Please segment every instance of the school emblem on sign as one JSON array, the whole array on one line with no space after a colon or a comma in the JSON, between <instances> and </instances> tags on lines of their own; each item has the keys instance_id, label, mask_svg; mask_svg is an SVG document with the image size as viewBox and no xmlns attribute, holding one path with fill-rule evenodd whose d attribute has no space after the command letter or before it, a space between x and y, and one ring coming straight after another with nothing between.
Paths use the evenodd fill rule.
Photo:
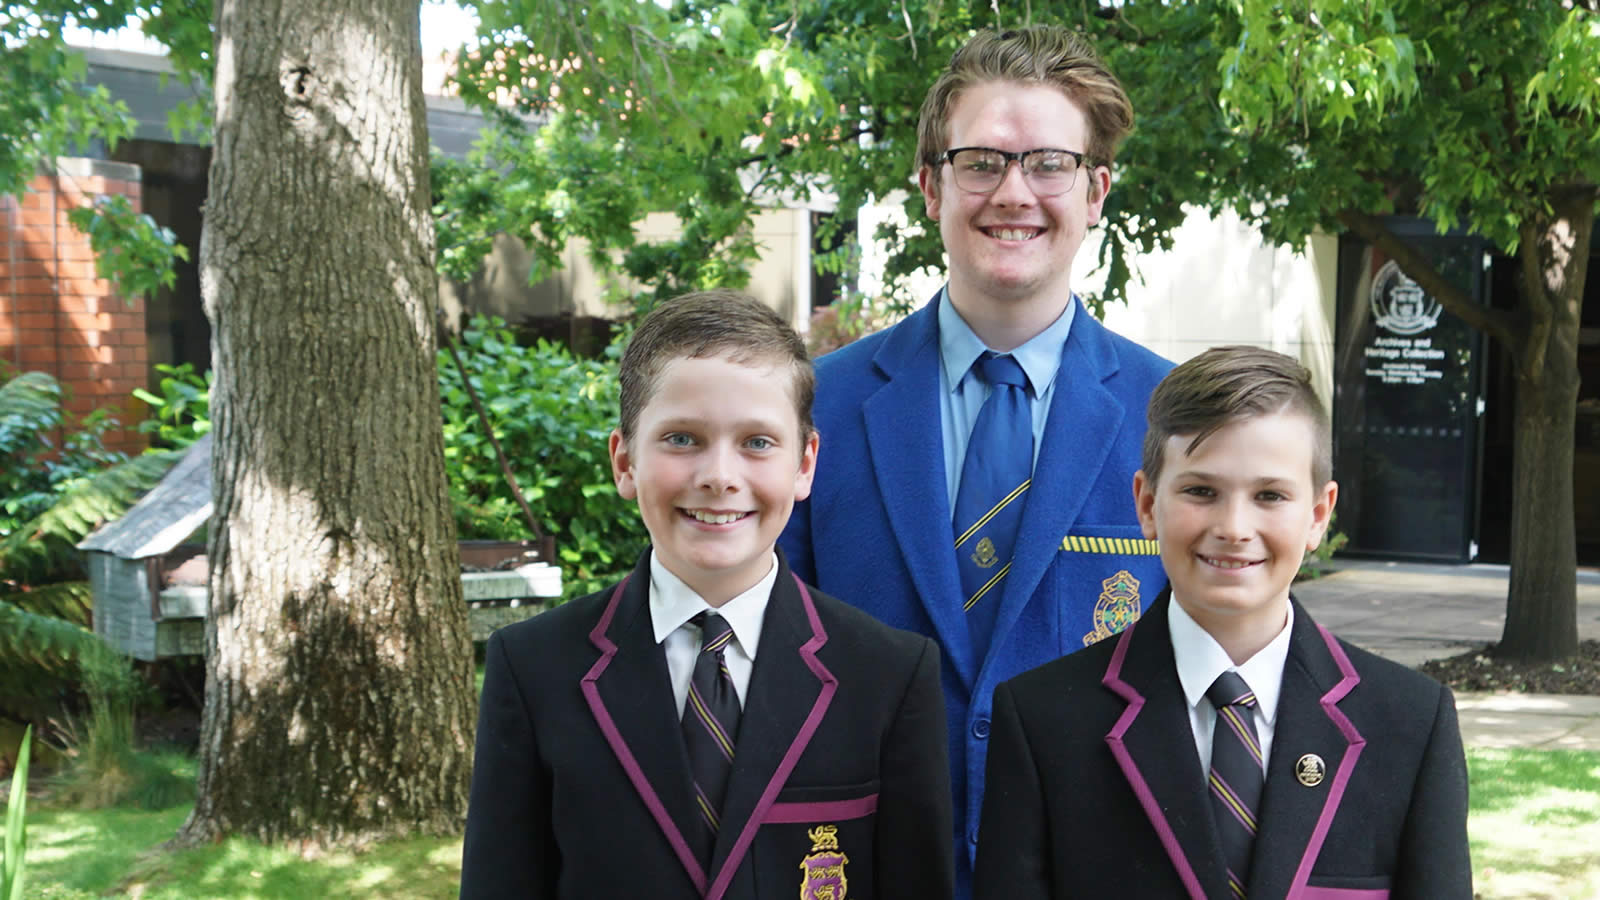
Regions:
<instances>
[{"instance_id":1,"label":"school emblem on sign","mask_svg":"<svg viewBox=\"0 0 1600 900\"><path fill-rule=\"evenodd\" d=\"M840 851L837 838L837 826L829 824L810 829L807 833L813 843L812 853L804 858L800 865L803 874L800 892L800 900L845 900L847 888L845 868L849 858Z\"/></svg>"},{"instance_id":2,"label":"school emblem on sign","mask_svg":"<svg viewBox=\"0 0 1600 900\"><path fill-rule=\"evenodd\" d=\"M979 567L985 569L993 567L999 560L992 539L985 537L978 542L975 552L971 556L972 561Z\"/></svg>"},{"instance_id":3,"label":"school emblem on sign","mask_svg":"<svg viewBox=\"0 0 1600 900\"><path fill-rule=\"evenodd\" d=\"M1122 570L1102 581L1102 592L1093 611L1094 630L1084 636L1083 643L1087 646L1118 633L1138 619L1141 613L1141 606L1139 590L1140 582L1126 570Z\"/></svg>"},{"instance_id":4,"label":"school emblem on sign","mask_svg":"<svg viewBox=\"0 0 1600 900\"><path fill-rule=\"evenodd\" d=\"M1395 261L1391 260L1382 265L1374 279L1370 293L1370 307L1377 326L1399 335L1414 335L1429 330L1437 324L1442 312L1442 305L1426 293L1423 288L1403 272Z\"/></svg>"}]
</instances>

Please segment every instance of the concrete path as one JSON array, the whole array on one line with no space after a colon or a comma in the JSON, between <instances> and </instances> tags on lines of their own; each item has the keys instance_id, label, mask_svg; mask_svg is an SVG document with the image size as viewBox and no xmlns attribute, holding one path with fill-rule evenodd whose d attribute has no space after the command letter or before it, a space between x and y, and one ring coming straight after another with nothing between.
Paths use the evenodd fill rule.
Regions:
<instances>
[{"instance_id":1,"label":"concrete path","mask_svg":"<svg viewBox=\"0 0 1600 900\"><path fill-rule=\"evenodd\" d=\"M1294 586L1294 594L1321 623L1349 642L1413 667L1431 659L1451 656L1499 639L1504 621L1508 571L1506 566L1484 565L1455 566L1367 561L1338 561L1336 573ZM1600 696L1462 692L1456 696L1464 740L1471 745L1497 747L1567 748L1600 751ZM1580 639L1600 639L1600 571L1587 569L1578 571L1578 624Z\"/></svg>"}]
</instances>

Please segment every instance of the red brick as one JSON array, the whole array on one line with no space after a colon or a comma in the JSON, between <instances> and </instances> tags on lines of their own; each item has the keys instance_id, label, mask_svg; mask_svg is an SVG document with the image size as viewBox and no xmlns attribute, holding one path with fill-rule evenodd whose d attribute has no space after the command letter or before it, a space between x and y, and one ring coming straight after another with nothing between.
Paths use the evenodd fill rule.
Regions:
<instances>
[{"instance_id":1,"label":"red brick","mask_svg":"<svg viewBox=\"0 0 1600 900\"><path fill-rule=\"evenodd\" d=\"M53 315L57 312L58 305L55 297L50 294L42 294L32 295L20 294L12 297L14 308L19 312L47 313Z\"/></svg>"},{"instance_id":2,"label":"red brick","mask_svg":"<svg viewBox=\"0 0 1600 900\"><path fill-rule=\"evenodd\" d=\"M7 290L17 296L36 295L53 296L58 293L58 284L56 280L47 277L24 278L8 279Z\"/></svg>"},{"instance_id":3,"label":"red brick","mask_svg":"<svg viewBox=\"0 0 1600 900\"><path fill-rule=\"evenodd\" d=\"M26 330L54 330L57 326L56 316L46 313L24 313L17 317L17 327Z\"/></svg>"},{"instance_id":4,"label":"red brick","mask_svg":"<svg viewBox=\"0 0 1600 900\"><path fill-rule=\"evenodd\" d=\"M14 277L18 279L27 278L50 278L53 274L50 266L42 261L19 258L15 264L11 264L6 256L0 254L0 290L9 290L9 280Z\"/></svg>"}]
</instances>

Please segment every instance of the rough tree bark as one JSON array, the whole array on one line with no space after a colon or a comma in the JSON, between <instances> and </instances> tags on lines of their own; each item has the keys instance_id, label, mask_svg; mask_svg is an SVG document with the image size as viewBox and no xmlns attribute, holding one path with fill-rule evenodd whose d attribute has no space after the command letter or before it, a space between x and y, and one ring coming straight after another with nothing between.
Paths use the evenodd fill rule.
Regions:
<instances>
[{"instance_id":1,"label":"rough tree bark","mask_svg":"<svg viewBox=\"0 0 1600 900\"><path fill-rule=\"evenodd\" d=\"M1576 406L1579 394L1578 351L1582 300L1595 212L1596 187L1587 186L1556 193L1548 213L1523 226L1521 249L1523 306L1527 313L1523 347L1516 353L1514 462L1510 576L1506 622L1497 655L1516 660L1555 660L1573 655L1578 647L1576 604L1576 543L1574 513L1574 453Z\"/></svg>"},{"instance_id":2,"label":"rough tree bark","mask_svg":"<svg viewBox=\"0 0 1600 900\"><path fill-rule=\"evenodd\" d=\"M187 845L235 834L310 848L356 844L399 834L457 832L465 815L475 711L471 649L444 468L435 357L437 297L417 0L218 0L215 11L215 143L200 260L205 307L213 325L214 509L209 538L210 598L198 802L176 841Z\"/></svg>"}]
</instances>

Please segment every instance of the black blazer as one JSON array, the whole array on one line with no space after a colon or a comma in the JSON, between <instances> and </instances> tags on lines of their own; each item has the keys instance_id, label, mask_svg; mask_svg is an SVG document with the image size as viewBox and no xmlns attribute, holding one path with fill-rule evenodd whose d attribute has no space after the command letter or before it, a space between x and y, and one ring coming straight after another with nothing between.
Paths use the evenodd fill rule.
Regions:
<instances>
[{"instance_id":1,"label":"black blazer","mask_svg":"<svg viewBox=\"0 0 1600 900\"><path fill-rule=\"evenodd\" d=\"M1139 621L1118 636L1019 676L998 687L975 881L977 898L1222 898L1231 896L1166 623L1170 593L1164 592ZM1247 895L1253 900L1305 899L1472 898L1467 832L1467 774L1453 699L1448 690L1423 675L1339 641L1296 604Z\"/></svg>"},{"instance_id":2,"label":"black blazer","mask_svg":"<svg viewBox=\"0 0 1600 900\"><path fill-rule=\"evenodd\" d=\"M463 862L462 898L605 898L787 900L805 894L804 877L819 889L835 881L839 896L870 898L949 898L953 893L952 817L938 648L930 639L890 628L837 600L809 589L791 573L781 553L741 720L719 835L709 873L690 851L683 830L695 821L691 780L662 647L654 639L649 610L649 552L629 577L616 586L495 632L488 645Z\"/></svg>"}]
</instances>

